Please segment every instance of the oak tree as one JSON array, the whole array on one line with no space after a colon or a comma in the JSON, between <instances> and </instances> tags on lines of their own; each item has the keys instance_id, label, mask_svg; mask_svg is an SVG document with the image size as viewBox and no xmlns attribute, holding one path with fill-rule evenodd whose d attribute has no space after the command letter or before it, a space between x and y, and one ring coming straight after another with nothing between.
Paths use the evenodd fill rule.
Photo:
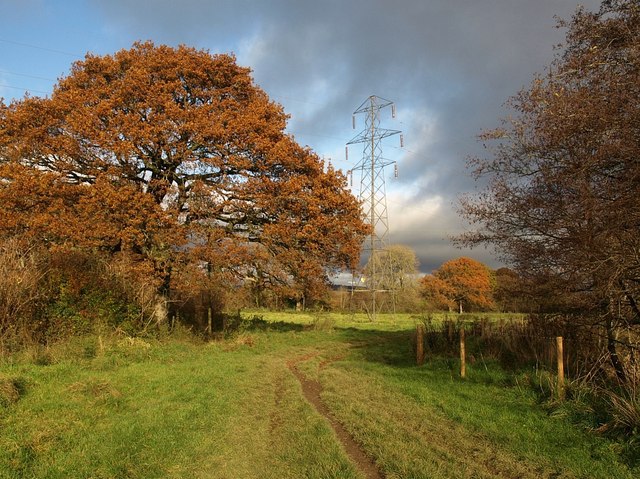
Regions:
<instances>
[{"instance_id":1,"label":"oak tree","mask_svg":"<svg viewBox=\"0 0 640 479\"><path fill-rule=\"evenodd\" d=\"M485 310L494 308L493 292L495 280L492 271L485 265L468 257L461 257L444 263L430 275L423 277L421 281L424 296L438 307L445 305L451 309L455 306L460 313L469 309L480 309Z\"/></svg>"},{"instance_id":2,"label":"oak tree","mask_svg":"<svg viewBox=\"0 0 640 479\"><path fill-rule=\"evenodd\" d=\"M234 57L181 46L176 48L145 42L111 55L89 55L72 65L69 75L59 80L49 98L26 97L0 106L0 236L28 235L50 245L70 245L113 253L126 252L152 263L166 293L169 289L173 270L183 264L208 264L209 273L295 286L296 291L317 292L330 269L353 265L358 260L361 241L368 229L361 219L358 201L347 191L343 174L325 166L314 152L297 144L285 131L288 115L253 83L249 69L237 65Z\"/></svg>"},{"instance_id":3,"label":"oak tree","mask_svg":"<svg viewBox=\"0 0 640 479\"><path fill-rule=\"evenodd\" d=\"M634 336L628 332L640 329L640 201L640 48L640 6L636 0L606 0L597 13L579 8L569 22L560 22L560 27L566 28L566 42L545 74L537 76L529 87L510 100L515 115L504 121L502 127L482 135L485 141L497 144L491 157L472 160L475 177L488 179L489 185L479 197L462 200L462 211L478 228L459 239L465 244L491 243L498 246L504 257L522 275L544 279L565 299L557 304L604 327L608 340L610 358L619 378L625 379L625 371L616 349Z\"/></svg>"},{"instance_id":4,"label":"oak tree","mask_svg":"<svg viewBox=\"0 0 640 479\"><path fill-rule=\"evenodd\" d=\"M427 274L420 279L420 292L429 307L438 310L446 310L451 311L456 307L455 296L455 292L449 283L446 282L433 274Z\"/></svg>"}]
</instances>

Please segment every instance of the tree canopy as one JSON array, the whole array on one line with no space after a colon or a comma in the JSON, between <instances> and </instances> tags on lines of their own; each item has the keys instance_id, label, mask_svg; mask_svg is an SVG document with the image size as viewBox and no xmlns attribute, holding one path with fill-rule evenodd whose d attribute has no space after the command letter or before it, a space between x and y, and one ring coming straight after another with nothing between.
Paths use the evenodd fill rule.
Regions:
<instances>
[{"instance_id":1,"label":"tree canopy","mask_svg":"<svg viewBox=\"0 0 640 479\"><path fill-rule=\"evenodd\" d=\"M486 265L467 257L462 257L445 262L433 274L424 276L421 280L422 294L433 306L440 308L445 307L451 309L455 306L460 313L469 309L478 309L485 310L494 308L493 293L495 281L492 272Z\"/></svg>"},{"instance_id":2,"label":"tree canopy","mask_svg":"<svg viewBox=\"0 0 640 479\"><path fill-rule=\"evenodd\" d=\"M537 76L529 87L513 98L510 103L515 112L501 127L482 136L485 141L498 142L492 157L472 161L475 176L489 178L489 186L480 197L463 199L462 211L478 228L459 239L465 244L491 243L498 246L505 258L523 275L545 278L547 284L553 283L553 290L570 296L564 306L592 316L598 323L607 325L611 357L616 364L614 329L640 326L640 313L637 303L640 291L640 161L640 4L631 0L607 0L595 14L579 8L570 21L559 23L567 29L566 42L545 74ZM618 362L616 369L620 378L624 375Z\"/></svg>"},{"instance_id":3,"label":"tree canopy","mask_svg":"<svg viewBox=\"0 0 640 479\"><path fill-rule=\"evenodd\" d=\"M113 253L127 253L152 264L168 290L172 271L184 264L209 264L209 272L292 286L301 291L314 292L321 286L329 269L353 265L358 261L360 245L367 228L362 221L358 202L347 190L343 174L325 166L315 153L301 146L286 132L287 114L253 83L249 69L237 65L233 55L214 55L185 46L174 48L146 42L107 56L89 54L72 66L69 75L59 80L50 98L27 97L0 107L0 236L25 236L55 247L64 245Z\"/></svg>"},{"instance_id":4,"label":"tree canopy","mask_svg":"<svg viewBox=\"0 0 640 479\"><path fill-rule=\"evenodd\" d=\"M412 283L411 278L418 273L419 262L415 252L410 247L398 244L394 244L375 252L369 259L364 269L365 277L369 277L375 272L380 278L377 287L379 289L398 292L404 290Z\"/></svg>"}]
</instances>

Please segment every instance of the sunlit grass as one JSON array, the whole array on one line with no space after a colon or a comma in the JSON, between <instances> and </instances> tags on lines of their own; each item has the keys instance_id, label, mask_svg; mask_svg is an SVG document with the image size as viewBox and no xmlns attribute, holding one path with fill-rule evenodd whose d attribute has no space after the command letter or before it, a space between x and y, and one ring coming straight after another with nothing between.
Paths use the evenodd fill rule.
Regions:
<instances>
[{"instance_id":1,"label":"sunlit grass","mask_svg":"<svg viewBox=\"0 0 640 479\"><path fill-rule=\"evenodd\" d=\"M402 330L414 328L419 315L404 313L392 314L388 313L378 314L374 322L368 314L363 312L354 313L322 312L307 311L303 312L291 311L265 311L259 310L243 312L243 315L248 316L256 315L270 322L283 322L308 326L313 326L320 322L328 322L337 327L344 328L352 328L366 330L388 331L389 330Z\"/></svg>"},{"instance_id":2,"label":"sunlit grass","mask_svg":"<svg viewBox=\"0 0 640 479\"><path fill-rule=\"evenodd\" d=\"M576 428L564 417L550 417L539 405L531 391L516 384L494 363L469 364L467 381L459 379L456 359L433 358L420 368L413 363L412 338L417 318L411 315L381 316L374 324L364 315L336 315L325 313L261 313L266 320L221 341L208 343L171 338L161 341L85 337L59 347L11 358L0 365L0 378L9 378L20 397L0 406L0 478L128 477L135 478L362 478L342 449L326 420L303 397L300 385L289 369L288 362L307 356L299 365L300 371L324 385L323 399L332 412L390 478L529 477L632 478L639 473L620 463L615 444Z\"/></svg>"},{"instance_id":3,"label":"sunlit grass","mask_svg":"<svg viewBox=\"0 0 640 479\"><path fill-rule=\"evenodd\" d=\"M328 323L337 328L350 328L362 330L381 331L398 331L414 329L418 323L428 318L435 323L442 322L446 320L457 322L472 322L477 320L486 319L490 321L511 320L521 319L523 315L512 313L465 313L461 314L441 312L417 313L380 313L376 315L375 320L365 312L351 312L303 311L283 311L247 310L242 313L244 317L258 316L271 323L282 322L312 327L316 326L318 323L323 324Z\"/></svg>"},{"instance_id":4,"label":"sunlit grass","mask_svg":"<svg viewBox=\"0 0 640 479\"><path fill-rule=\"evenodd\" d=\"M298 384L277 354L268 355L260 344L252 348L231 342L208 345L175 344L154 345L143 351L112 351L91 360L69 360L46 366L18 364L3 369L24 378L28 384L24 397L10 408L0 409L0 477L58 478L115 477L218 477L241 478L264 477L327 477L327 471L339 471L333 477L356 477L353 467L332 438L330 429L298 393Z\"/></svg>"},{"instance_id":5,"label":"sunlit grass","mask_svg":"<svg viewBox=\"0 0 640 479\"><path fill-rule=\"evenodd\" d=\"M458 377L456 361L450 360L435 360L421 367L413 367L407 345L409 338L404 342L399 337L392 341L374 343L365 348L357 348L349 356L318 373L326 389L325 398L337 415L384 465L389 477L570 477L597 478L632 477L632 473L622 464L611 443L594 435L586 434L560 418L550 417L539 407L532 392L507 384L507 376L492 365L469 366L467 381Z\"/></svg>"}]
</instances>

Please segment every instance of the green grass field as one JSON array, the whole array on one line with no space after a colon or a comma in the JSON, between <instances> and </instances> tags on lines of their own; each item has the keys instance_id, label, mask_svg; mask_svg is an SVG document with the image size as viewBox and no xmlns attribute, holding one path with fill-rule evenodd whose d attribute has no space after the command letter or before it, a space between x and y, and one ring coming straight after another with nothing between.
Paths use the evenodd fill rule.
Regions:
<instances>
[{"instance_id":1,"label":"green grass field","mask_svg":"<svg viewBox=\"0 0 640 479\"><path fill-rule=\"evenodd\" d=\"M290 365L295 364L305 377L322 385L321 400L387 478L631 478L639 475L620 461L617 445L573 426L565 417L546 414L532 391L515 385L494 365L469 365L467 380L459 379L455 359L435 359L419 367L414 364L412 336L416 320L408 315L384 316L374 325L363 315L261 313L268 322L256 322L223 340L204 344L176 334L161 340L118 338L81 338L53 348L5 358L0 366L0 384L4 384L4 400L0 400L0 478L366 478L348 457L327 420L308 402ZM14 396L5 392L13 384Z\"/></svg>"}]
</instances>

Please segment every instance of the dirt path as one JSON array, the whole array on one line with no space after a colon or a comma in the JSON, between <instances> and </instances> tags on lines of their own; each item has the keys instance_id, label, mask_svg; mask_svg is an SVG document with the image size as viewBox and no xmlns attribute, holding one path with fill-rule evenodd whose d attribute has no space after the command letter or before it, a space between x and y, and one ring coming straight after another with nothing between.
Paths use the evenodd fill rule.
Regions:
<instances>
[{"instance_id":1,"label":"dirt path","mask_svg":"<svg viewBox=\"0 0 640 479\"><path fill-rule=\"evenodd\" d=\"M321 398L322 387L320 383L307 377L299 370L298 365L301 362L312 358L318 354L312 354L298 358L287 363L289 368L300 383L304 395L307 400L320 414L326 418L343 446L347 454L351 460L362 473L369 479L383 479L385 477L371 458L367 456L360 446L336 418L332 414L324 402Z\"/></svg>"}]
</instances>

